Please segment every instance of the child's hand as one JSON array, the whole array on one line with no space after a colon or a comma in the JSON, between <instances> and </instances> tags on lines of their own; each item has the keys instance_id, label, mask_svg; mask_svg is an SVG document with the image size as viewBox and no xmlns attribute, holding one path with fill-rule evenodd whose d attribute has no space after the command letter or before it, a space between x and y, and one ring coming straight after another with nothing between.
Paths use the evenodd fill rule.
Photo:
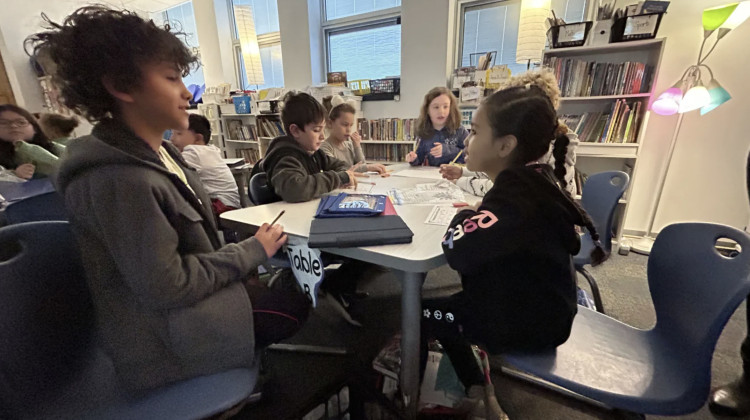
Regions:
<instances>
[{"instance_id":1,"label":"child's hand","mask_svg":"<svg viewBox=\"0 0 750 420\"><path fill-rule=\"evenodd\" d=\"M349 182L346 186L356 190L357 186L357 180L356 178L357 176L355 172L351 170L347 170L346 173L348 174L349 178Z\"/></svg>"},{"instance_id":2,"label":"child's hand","mask_svg":"<svg viewBox=\"0 0 750 420\"><path fill-rule=\"evenodd\" d=\"M359 133L355 131L350 134L350 138L352 142L356 145L360 145L362 139Z\"/></svg>"},{"instance_id":3,"label":"child's hand","mask_svg":"<svg viewBox=\"0 0 750 420\"><path fill-rule=\"evenodd\" d=\"M417 157L417 155L414 151L410 151L406 156L406 162L410 163L414 161Z\"/></svg>"},{"instance_id":4,"label":"child's hand","mask_svg":"<svg viewBox=\"0 0 750 420\"><path fill-rule=\"evenodd\" d=\"M386 173L386 168L384 165L380 164L368 164L367 166L367 170L369 171L376 172L381 175Z\"/></svg>"},{"instance_id":5,"label":"child's hand","mask_svg":"<svg viewBox=\"0 0 750 420\"><path fill-rule=\"evenodd\" d=\"M272 226L265 222L258 230L255 235L255 237L262 245L266 253L269 258L277 253L277 252L287 241L287 236L283 231L283 226L276 224Z\"/></svg>"},{"instance_id":6,"label":"child's hand","mask_svg":"<svg viewBox=\"0 0 750 420\"><path fill-rule=\"evenodd\" d=\"M461 177L462 175L463 169L459 166L447 164L442 164L439 169L439 172L442 176L445 179L453 181Z\"/></svg>"},{"instance_id":7,"label":"child's hand","mask_svg":"<svg viewBox=\"0 0 750 420\"><path fill-rule=\"evenodd\" d=\"M30 179L33 177L35 170L35 165L30 163L26 163L18 166L14 171L17 176L24 179Z\"/></svg>"},{"instance_id":8,"label":"child's hand","mask_svg":"<svg viewBox=\"0 0 750 420\"><path fill-rule=\"evenodd\" d=\"M431 149L430 148L430 153L432 156L437 158L442 157L443 152L443 148L442 143L434 142L436 143L432 143L436 146Z\"/></svg>"}]
</instances>

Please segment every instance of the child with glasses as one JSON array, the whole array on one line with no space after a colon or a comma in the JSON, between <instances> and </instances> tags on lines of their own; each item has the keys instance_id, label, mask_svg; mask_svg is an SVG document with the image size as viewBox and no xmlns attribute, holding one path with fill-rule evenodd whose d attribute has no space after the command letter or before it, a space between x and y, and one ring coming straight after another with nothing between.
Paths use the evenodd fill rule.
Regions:
<instances>
[{"instance_id":1,"label":"child with glasses","mask_svg":"<svg viewBox=\"0 0 750 420\"><path fill-rule=\"evenodd\" d=\"M18 178L27 179L49 176L54 172L57 166L58 157L64 152L65 146L51 142L42 130L36 119L25 109L8 104L0 106L0 166L13 171Z\"/></svg>"}]
</instances>

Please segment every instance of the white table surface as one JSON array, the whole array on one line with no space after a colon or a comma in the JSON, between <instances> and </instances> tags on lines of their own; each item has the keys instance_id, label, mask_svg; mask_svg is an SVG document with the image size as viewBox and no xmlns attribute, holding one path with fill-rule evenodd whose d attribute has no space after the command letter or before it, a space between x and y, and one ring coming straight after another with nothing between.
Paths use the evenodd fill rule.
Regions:
<instances>
[{"instance_id":1,"label":"white table surface","mask_svg":"<svg viewBox=\"0 0 750 420\"><path fill-rule=\"evenodd\" d=\"M434 205L407 205L395 206L396 212L405 222L414 234L413 241L408 244L384 245L355 248L324 248L326 252L349 257L409 272L426 272L445 263L441 242L448 226L430 225L424 222ZM286 211L279 221L289 235L304 238L309 237L310 225L319 203L317 199L309 202L299 203L280 202L225 212L221 216L223 225L238 230L253 231L262 224L271 222L282 209ZM435 183L435 179L392 176L385 178L373 176L367 178L358 178L359 181L376 182L375 186L360 184L357 191L384 195L390 188L410 188L421 183ZM466 201L472 203L480 198L466 194ZM429 168L436 173L437 168ZM354 191L349 189L340 191Z\"/></svg>"},{"instance_id":2,"label":"white table surface","mask_svg":"<svg viewBox=\"0 0 750 420\"><path fill-rule=\"evenodd\" d=\"M418 365L421 306L421 288L427 271L447 263L440 244L448 226L426 224L425 220L435 204L395 206L396 211L414 233L413 241L408 244L387 245L351 248L324 248L326 252L376 264L395 269L402 279L402 389L410 402L407 416L416 417L416 399L418 395L419 377ZM233 229L251 233L264 223L270 223L282 209L285 213L279 221L289 235L307 239L309 235L310 225L319 203L318 199L303 203L280 202L226 212L221 215L222 224ZM401 176L358 178L360 182L375 182L375 187L361 183L357 191L384 195L390 188L411 188L421 183L436 183L437 168L422 168L402 164L389 166L395 172L409 167L408 176ZM465 202L472 203L481 199L465 193ZM417 178L418 171L425 171L425 178ZM354 191L350 189L341 191Z\"/></svg>"}]
</instances>

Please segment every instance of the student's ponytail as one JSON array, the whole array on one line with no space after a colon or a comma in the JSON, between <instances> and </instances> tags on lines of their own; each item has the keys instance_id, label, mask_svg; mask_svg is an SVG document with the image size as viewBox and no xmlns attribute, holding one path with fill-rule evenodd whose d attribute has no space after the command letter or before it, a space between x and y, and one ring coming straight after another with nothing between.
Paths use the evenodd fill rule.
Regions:
<instances>
[{"instance_id":1,"label":"student's ponytail","mask_svg":"<svg viewBox=\"0 0 750 420\"><path fill-rule=\"evenodd\" d=\"M552 156L553 155L555 161L554 166L554 173L561 185L563 190L567 193L567 182L565 178L566 173L566 169L565 165L568 148L570 141L566 133L556 127Z\"/></svg>"}]
</instances>

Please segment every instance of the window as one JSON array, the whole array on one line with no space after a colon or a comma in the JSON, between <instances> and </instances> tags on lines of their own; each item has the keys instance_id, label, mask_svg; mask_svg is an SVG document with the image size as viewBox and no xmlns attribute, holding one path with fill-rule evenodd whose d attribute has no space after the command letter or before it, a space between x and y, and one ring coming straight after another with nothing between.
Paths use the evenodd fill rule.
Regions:
<instances>
[{"instance_id":1,"label":"window","mask_svg":"<svg viewBox=\"0 0 750 420\"><path fill-rule=\"evenodd\" d=\"M400 7L402 1L398 0L325 0L326 20L332 20L362 14L378 11L389 8Z\"/></svg>"},{"instance_id":2,"label":"window","mask_svg":"<svg viewBox=\"0 0 750 420\"><path fill-rule=\"evenodd\" d=\"M328 72L346 71L348 80L375 79L400 75L401 61L401 45L400 0L326 0L323 5L325 18L323 24L326 43L326 63Z\"/></svg>"},{"instance_id":3,"label":"window","mask_svg":"<svg viewBox=\"0 0 750 420\"><path fill-rule=\"evenodd\" d=\"M194 54L200 55L199 45L192 2L188 2L169 8L162 12L151 14L151 18L156 25L163 26L168 22L173 32L181 32L186 35L179 37L188 48L192 49ZM201 86L205 83L202 67L201 65L196 69L192 69L192 72L182 80L186 86L193 84Z\"/></svg>"},{"instance_id":4,"label":"window","mask_svg":"<svg viewBox=\"0 0 750 420\"><path fill-rule=\"evenodd\" d=\"M495 65L507 64L513 74L526 71L527 64L516 64L516 47L521 5L521 0L507 0L473 5L469 4L462 7L462 22L459 61L460 66L469 66L477 63L472 63L471 54L497 51ZM584 21L586 6L586 0L552 0L552 8L558 16L570 23Z\"/></svg>"},{"instance_id":5,"label":"window","mask_svg":"<svg viewBox=\"0 0 750 420\"><path fill-rule=\"evenodd\" d=\"M252 10L258 43L263 74L264 84L258 85L256 89L262 89L274 87L283 87L284 83L278 13L277 0L230 0L233 11L235 6L249 6ZM233 12L234 34L233 44L235 53L236 69L239 85L244 89L255 89L256 85L248 83L237 27L237 18Z\"/></svg>"}]
</instances>

